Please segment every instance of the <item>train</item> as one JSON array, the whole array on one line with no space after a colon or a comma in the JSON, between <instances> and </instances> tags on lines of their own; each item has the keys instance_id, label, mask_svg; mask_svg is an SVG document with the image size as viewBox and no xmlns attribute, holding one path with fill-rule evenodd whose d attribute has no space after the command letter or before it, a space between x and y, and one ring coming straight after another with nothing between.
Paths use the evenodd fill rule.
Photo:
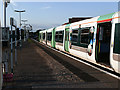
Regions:
<instances>
[{"instance_id":1,"label":"train","mask_svg":"<svg viewBox=\"0 0 120 90\"><path fill-rule=\"evenodd\" d=\"M2 89L2 81L3 83L2 76L2 49L1 51L2 45L2 36L1 23L1 17L0 19L0 90Z\"/></svg>"},{"instance_id":2,"label":"train","mask_svg":"<svg viewBox=\"0 0 120 90\"><path fill-rule=\"evenodd\" d=\"M120 74L120 11L118 12L116 12L105 15L103 15L80 21L56 27L44 30L39 32L39 42L40 42L49 46L53 48L55 48L65 52L67 52L75 56L88 61L92 63L99 64L107 67L107 66L111 68L116 72Z\"/></svg>"}]
</instances>

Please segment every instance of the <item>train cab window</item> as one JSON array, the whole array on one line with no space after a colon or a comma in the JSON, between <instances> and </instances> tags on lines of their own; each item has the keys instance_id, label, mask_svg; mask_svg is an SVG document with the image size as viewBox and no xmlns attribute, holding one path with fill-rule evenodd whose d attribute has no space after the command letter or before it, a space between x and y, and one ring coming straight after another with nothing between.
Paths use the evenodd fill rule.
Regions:
<instances>
[{"instance_id":1,"label":"train cab window","mask_svg":"<svg viewBox=\"0 0 120 90\"><path fill-rule=\"evenodd\" d=\"M80 43L83 44L88 45L89 41L89 34L90 28L83 28L81 29L80 38Z\"/></svg>"},{"instance_id":2,"label":"train cab window","mask_svg":"<svg viewBox=\"0 0 120 90\"><path fill-rule=\"evenodd\" d=\"M114 43L114 48L113 52L119 54L120 54L120 23L116 23L118 24L115 24L115 30Z\"/></svg>"},{"instance_id":3,"label":"train cab window","mask_svg":"<svg viewBox=\"0 0 120 90\"><path fill-rule=\"evenodd\" d=\"M71 38L72 45L76 45L78 42L78 29L74 30L72 32L72 40Z\"/></svg>"}]
</instances>

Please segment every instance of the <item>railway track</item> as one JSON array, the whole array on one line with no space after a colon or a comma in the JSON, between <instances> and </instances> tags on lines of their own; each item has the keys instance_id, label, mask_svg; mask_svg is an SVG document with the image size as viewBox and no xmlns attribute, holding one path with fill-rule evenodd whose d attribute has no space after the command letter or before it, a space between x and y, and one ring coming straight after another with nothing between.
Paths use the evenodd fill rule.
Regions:
<instances>
[{"instance_id":1,"label":"railway track","mask_svg":"<svg viewBox=\"0 0 120 90\"><path fill-rule=\"evenodd\" d=\"M106 73L107 74L115 78L117 78L118 80L120 80L120 74L115 72L112 68L100 64L95 64L88 61L81 59L82 58L77 57L66 52L63 51L61 51L57 49L55 49L47 45L45 45L46 44L41 43L33 39L32 39L36 43L37 46L41 47L42 49L46 50L47 53L51 55L51 52L47 50L47 49L45 48L46 47L50 49L60 53L59 53L75 60L85 64L89 66L92 67L102 72ZM40 44L42 45L42 47L40 46ZM56 59L59 57L55 58ZM59 61L60 63L61 61ZM66 63L66 62L63 62ZM79 73L78 76L79 76ZM54 56L52 55L52 56ZM45 46L45 47L44 47ZM76 69L77 69L77 68Z\"/></svg>"}]
</instances>

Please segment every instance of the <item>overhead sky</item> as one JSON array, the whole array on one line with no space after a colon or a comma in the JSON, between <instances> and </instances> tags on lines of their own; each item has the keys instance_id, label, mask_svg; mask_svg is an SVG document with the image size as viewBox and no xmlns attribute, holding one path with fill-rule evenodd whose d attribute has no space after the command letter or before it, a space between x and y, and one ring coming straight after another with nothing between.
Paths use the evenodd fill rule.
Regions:
<instances>
[{"instance_id":1,"label":"overhead sky","mask_svg":"<svg viewBox=\"0 0 120 90\"><path fill-rule=\"evenodd\" d=\"M67 22L68 22L68 18L75 17L89 17L87 16L93 17L101 15L109 14L110 13L117 12L118 10L118 2L13 2L15 3L10 3L7 8L7 26L9 26L9 21L10 17L14 17L17 21L19 24L19 14L14 12L14 10L26 10L26 12L24 13L22 13L22 19L26 19L29 21L25 23L27 23L32 25L34 31L41 28L46 28L44 29L55 27Z\"/></svg>"}]
</instances>

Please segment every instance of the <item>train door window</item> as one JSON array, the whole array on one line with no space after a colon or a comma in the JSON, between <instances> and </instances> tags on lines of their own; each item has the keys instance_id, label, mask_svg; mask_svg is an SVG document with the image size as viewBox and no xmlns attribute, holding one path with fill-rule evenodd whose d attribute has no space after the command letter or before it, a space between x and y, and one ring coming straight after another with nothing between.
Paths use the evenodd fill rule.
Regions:
<instances>
[{"instance_id":1,"label":"train door window","mask_svg":"<svg viewBox=\"0 0 120 90\"><path fill-rule=\"evenodd\" d=\"M72 45L77 45L78 41L78 29L74 30L72 32L72 37L71 42L72 40Z\"/></svg>"},{"instance_id":2,"label":"train door window","mask_svg":"<svg viewBox=\"0 0 120 90\"><path fill-rule=\"evenodd\" d=\"M69 37L69 31L66 30L65 33L65 40L66 42ZM67 39L67 37L68 37L68 38Z\"/></svg>"},{"instance_id":3,"label":"train door window","mask_svg":"<svg viewBox=\"0 0 120 90\"><path fill-rule=\"evenodd\" d=\"M80 38L80 43L83 44L88 45L89 41L89 34L90 28L83 28L81 29Z\"/></svg>"},{"instance_id":4,"label":"train door window","mask_svg":"<svg viewBox=\"0 0 120 90\"><path fill-rule=\"evenodd\" d=\"M113 52L119 54L120 54L120 23L116 23L118 24L115 24L115 30L114 43L114 48Z\"/></svg>"}]
</instances>

